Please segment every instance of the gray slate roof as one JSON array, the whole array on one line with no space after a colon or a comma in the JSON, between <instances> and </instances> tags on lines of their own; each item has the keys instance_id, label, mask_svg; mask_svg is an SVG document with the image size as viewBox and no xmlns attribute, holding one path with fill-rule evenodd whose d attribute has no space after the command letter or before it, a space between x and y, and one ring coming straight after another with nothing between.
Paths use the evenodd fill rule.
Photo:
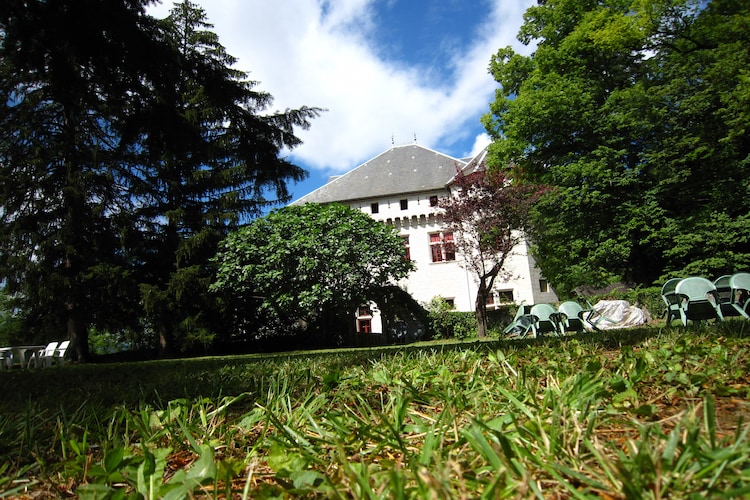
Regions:
<instances>
[{"instance_id":1,"label":"gray slate roof","mask_svg":"<svg viewBox=\"0 0 750 500\"><path fill-rule=\"evenodd\" d=\"M466 162L418 145L407 145L403 146L395 146L341 176L334 177L326 184L294 202L293 204L338 202L443 189L456 174L456 166L463 168Z\"/></svg>"}]
</instances>

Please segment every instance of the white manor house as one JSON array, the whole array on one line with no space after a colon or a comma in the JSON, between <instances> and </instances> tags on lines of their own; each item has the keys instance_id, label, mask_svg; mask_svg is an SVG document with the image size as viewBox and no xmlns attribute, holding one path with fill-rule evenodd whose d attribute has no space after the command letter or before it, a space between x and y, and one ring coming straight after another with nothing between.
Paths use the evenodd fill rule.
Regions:
<instances>
[{"instance_id":1,"label":"white manor house","mask_svg":"<svg viewBox=\"0 0 750 500\"><path fill-rule=\"evenodd\" d=\"M416 270L398 284L419 302L426 304L436 297L444 297L457 311L473 311L478 285L473 274L462 267L461 257L444 244L452 240L452 233L444 231L437 199L450 195L451 182L458 168L466 168L478 164L485 152L474 158L457 159L415 144L395 146L342 175L331 177L325 185L297 200L293 204L337 202L362 211L379 221L394 226L404 241L408 257L415 263ZM557 302L557 296L538 270L525 242L516 248L507 260L504 268L512 278L508 281L496 280L488 308L508 303L525 304ZM357 312L356 330L361 333L383 333L377 307L361 307Z\"/></svg>"}]
</instances>

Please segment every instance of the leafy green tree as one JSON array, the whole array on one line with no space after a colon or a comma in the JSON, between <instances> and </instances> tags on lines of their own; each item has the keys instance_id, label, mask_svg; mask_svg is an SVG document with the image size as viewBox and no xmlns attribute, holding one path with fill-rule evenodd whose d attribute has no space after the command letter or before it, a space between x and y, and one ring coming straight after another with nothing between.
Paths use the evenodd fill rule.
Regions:
<instances>
[{"instance_id":1,"label":"leafy green tree","mask_svg":"<svg viewBox=\"0 0 750 500\"><path fill-rule=\"evenodd\" d=\"M750 56L750 5L730 0L696 1L636 0L549 0L527 10L519 40L537 45L533 55L523 56L508 48L499 50L489 66L500 86L490 112L482 119L495 140L491 148L492 165L519 164L532 181L557 186L537 207L533 233L534 251L541 269L563 294L581 284L599 285L620 280L651 284L669 275L694 273L716 275L749 267L750 255L747 227L750 211L750 183L745 172L750 156L746 133L750 121L748 83Z\"/></svg>"},{"instance_id":2,"label":"leafy green tree","mask_svg":"<svg viewBox=\"0 0 750 500\"><path fill-rule=\"evenodd\" d=\"M439 198L438 205L441 209L445 228L453 232L455 246L462 258L461 264L474 275L478 285L475 307L478 337L485 337L487 333L487 301L497 277L509 272L504 268L506 260L526 238L526 231L529 221L529 212L546 188L528 183L514 182L504 169L495 169L488 172L482 163L469 172L459 169L451 184L451 195ZM515 177L521 177L517 171Z\"/></svg>"},{"instance_id":3,"label":"leafy green tree","mask_svg":"<svg viewBox=\"0 0 750 500\"><path fill-rule=\"evenodd\" d=\"M356 307L381 294L382 289L394 285L413 269L413 263L404 257L403 242L391 227L378 222L360 211L336 204L326 205L306 204L289 206L277 210L230 235L222 244L216 259L219 268L213 290L230 294L251 305L259 297L261 309L270 311L287 323L304 320L330 339L338 332L330 330L351 317Z\"/></svg>"},{"instance_id":4,"label":"leafy green tree","mask_svg":"<svg viewBox=\"0 0 750 500\"><path fill-rule=\"evenodd\" d=\"M196 343L207 344L223 329L221 306L207 291L214 274L208 260L215 255L218 243L231 229L269 206L289 201L286 180L299 181L307 173L281 156L282 149L290 150L301 142L294 134L294 127L306 128L319 111L311 107L262 115L272 100L270 94L256 90L257 83L248 80L245 73L231 68L237 60L227 53L208 23L204 11L189 0L175 5L163 23L165 37L179 55L180 64L170 76L172 85L156 87L143 104L149 126L142 151L144 159L137 192L143 200L139 218L149 230L144 248L145 278L141 286L148 321L158 333L160 349L164 354Z\"/></svg>"}]
</instances>

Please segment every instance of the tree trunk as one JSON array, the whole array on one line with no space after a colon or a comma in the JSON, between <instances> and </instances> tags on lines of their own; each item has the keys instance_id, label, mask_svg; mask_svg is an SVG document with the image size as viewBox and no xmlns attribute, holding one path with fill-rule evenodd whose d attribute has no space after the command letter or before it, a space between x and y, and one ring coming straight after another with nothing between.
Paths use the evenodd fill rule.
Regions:
<instances>
[{"instance_id":1,"label":"tree trunk","mask_svg":"<svg viewBox=\"0 0 750 500\"><path fill-rule=\"evenodd\" d=\"M77 318L77 312L74 305L68 304L67 334L67 338L71 341L65 357L77 362L87 362L90 357L90 353L88 343L88 328L81 320Z\"/></svg>"},{"instance_id":2,"label":"tree trunk","mask_svg":"<svg viewBox=\"0 0 750 500\"><path fill-rule=\"evenodd\" d=\"M171 323L166 322L162 322L158 329L159 333L159 358L166 358L171 357L175 354L174 341L174 336Z\"/></svg>"},{"instance_id":3,"label":"tree trunk","mask_svg":"<svg viewBox=\"0 0 750 500\"><path fill-rule=\"evenodd\" d=\"M475 313L478 325L477 334L478 338L484 338L487 334L487 310L486 308L488 291L487 290L486 280L483 277L480 281L475 303Z\"/></svg>"}]
</instances>

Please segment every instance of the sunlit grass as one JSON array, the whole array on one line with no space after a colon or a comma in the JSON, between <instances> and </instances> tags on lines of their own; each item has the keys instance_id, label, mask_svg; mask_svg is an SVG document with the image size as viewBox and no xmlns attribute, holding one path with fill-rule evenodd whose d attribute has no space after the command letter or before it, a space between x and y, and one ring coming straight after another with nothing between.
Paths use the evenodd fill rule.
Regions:
<instances>
[{"instance_id":1,"label":"sunlit grass","mask_svg":"<svg viewBox=\"0 0 750 500\"><path fill-rule=\"evenodd\" d=\"M0 404L1 491L74 494L84 498L226 498L330 497L337 498L678 498L750 495L750 445L747 434L750 399L748 343L739 324L715 329L643 329L535 342L468 342L377 350L337 351L71 367L31 372L0 373L4 387L15 387Z\"/></svg>"}]
</instances>

